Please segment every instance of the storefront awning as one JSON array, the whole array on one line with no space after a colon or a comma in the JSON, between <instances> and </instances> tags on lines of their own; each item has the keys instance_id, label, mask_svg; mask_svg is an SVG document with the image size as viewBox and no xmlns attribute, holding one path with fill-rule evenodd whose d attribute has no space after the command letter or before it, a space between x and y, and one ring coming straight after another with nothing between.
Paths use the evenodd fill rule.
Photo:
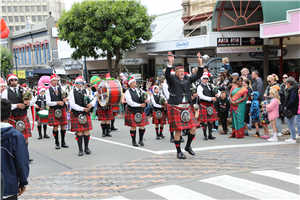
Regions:
<instances>
[{"instance_id":1,"label":"storefront awning","mask_svg":"<svg viewBox=\"0 0 300 200\"><path fill-rule=\"evenodd\" d=\"M34 69L34 74L53 74L53 69Z\"/></svg>"}]
</instances>

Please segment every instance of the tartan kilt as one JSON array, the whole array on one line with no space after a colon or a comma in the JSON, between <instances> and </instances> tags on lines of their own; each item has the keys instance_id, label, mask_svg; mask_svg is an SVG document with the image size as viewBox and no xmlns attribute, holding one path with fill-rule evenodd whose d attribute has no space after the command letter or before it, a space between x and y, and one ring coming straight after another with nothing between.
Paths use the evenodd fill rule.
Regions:
<instances>
[{"instance_id":1,"label":"tartan kilt","mask_svg":"<svg viewBox=\"0 0 300 200\"><path fill-rule=\"evenodd\" d=\"M172 123L170 121L170 109L171 109L169 104L167 104L166 116L168 120L167 119L168 123L168 124Z\"/></svg>"},{"instance_id":2,"label":"tartan kilt","mask_svg":"<svg viewBox=\"0 0 300 200\"><path fill-rule=\"evenodd\" d=\"M199 105L199 117L198 121L203 122L213 122L218 120L217 112L216 111L214 105L214 103L208 102L200 102ZM214 114L210 116L207 115L207 109L204 107L203 106L210 107L212 107L214 111ZM202 106L200 105L204 105Z\"/></svg>"},{"instance_id":3,"label":"tartan kilt","mask_svg":"<svg viewBox=\"0 0 300 200\"><path fill-rule=\"evenodd\" d=\"M152 124L166 124L167 123L166 114L163 110L162 112L163 116L161 119L157 119L156 116L156 111L153 110Z\"/></svg>"},{"instance_id":4,"label":"tartan kilt","mask_svg":"<svg viewBox=\"0 0 300 200\"><path fill-rule=\"evenodd\" d=\"M125 125L131 127L137 127L144 126L149 124L146 113L144 111L140 114L142 114L142 118L143 118L141 122L139 123L137 123L134 119L135 114L134 114L131 112L126 108L125 115Z\"/></svg>"},{"instance_id":5,"label":"tartan kilt","mask_svg":"<svg viewBox=\"0 0 300 200\"><path fill-rule=\"evenodd\" d=\"M118 115L118 113L117 112L113 112L114 117Z\"/></svg>"},{"instance_id":6,"label":"tartan kilt","mask_svg":"<svg viewBox=\"0 0 300 200\"><path fill-rule=\"evenodd\" d=\"M16 127L16 122L20 120L24 122L25 123L25 127L26 127L24 131L22 132L21 132L25 138L32 137L31 130L31 128L29 120L27 116L27 114L21 117L18 115L17 117L11 116L8 120L10 125L11 124L15 129Z\"/></svg>"},{"instance_id":7,"label":"tartan kilt","mask_svg":"<svg viewBox=\"0 0 300 200\"><path fill-rule=\"evenodd\" d=\"M78 116L77 118L71 111L71 132L81 132L89 130L92 130L92 126L90 114L89 113L85 116L87 116L87 120L86 124L83 125L79 124L78 120Z\"/></svg>"},{"instance_id":8,"label":"tartan kilt","mask_svg":"<svg viewBox=\"0 0 300 200\"><path fill-rule=\"evenodd\" d=\"M107 120L112 120L114 119L114 115L112 109L104 110L98 108L96 113L98 117L98 121Z\"/></svg>"},{"instance_id":9,"label":"tartan kilt","mask_svg":"<svg viewBox=\"0 0 300 200\"><path fill-rule=\"evenodd\" d=\"M62 110L62 117L59 119L55 118L55 109L49 108L49 116L48 114L49 118L48 125L51 126L66 125L67 125L68 121L67 120L67 113L66 108L65 106Z\"/></svg>"},{"instance_id":10,"label":"tartan kilt","mask_svg":"<svg viewBox=\"0 0 300 200\"><path fill-rule=\"evenodd\" d=\"M180 111L175 109L171 106L168 107L169 112L169 116L168 120L170 125L170 130L171 132L176 131L186 130L190 129L194 127L199 128L200 126L199 122L196 119L194 115L194 114L191 109L188 109L189 113L190 113L191 119L189 122L182 122L181 119L181 113ZM186 109L179 109L182 110L188 110Z\"/></svg>"}]
</instances>

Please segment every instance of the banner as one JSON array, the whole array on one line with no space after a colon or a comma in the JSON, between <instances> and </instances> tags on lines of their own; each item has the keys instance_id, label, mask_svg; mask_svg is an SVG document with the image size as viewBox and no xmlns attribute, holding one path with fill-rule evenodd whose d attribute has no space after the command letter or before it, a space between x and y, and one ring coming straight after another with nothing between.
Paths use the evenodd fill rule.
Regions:
<instances>
[{"instance_id":1,"label":"banner","mask_svg":"<svg viewBox=\"0 0 300 200\"><path fill-rule=\"evenodd\" d=\"M26 79L26 71L22 70L18 70L17 78L18 77L20 79ZM14 70L13 73L16 74L16 70Z\"/></svg>"},{"instance_id":2,"label":"banner","mask_svg":"<svg viewBox=\"0 0 300 200\"><path fill-rule=\"evenodd\" d=\"M262 51L262 46L252 46L254 47L248 46L250 47L217 47L217 53L239 53L256 52L262 52L263 50Z\"/></svg>"}]
</instances>

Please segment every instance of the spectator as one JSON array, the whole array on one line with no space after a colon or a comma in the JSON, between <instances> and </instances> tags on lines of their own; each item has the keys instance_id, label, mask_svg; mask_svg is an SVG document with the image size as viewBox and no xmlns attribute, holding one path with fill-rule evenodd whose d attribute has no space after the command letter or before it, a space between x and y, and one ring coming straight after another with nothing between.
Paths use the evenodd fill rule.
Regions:
<instances>
[{"instance_id":1,"label":"spectator","mask_svg":"<svg viewBox=\"0 0 300 200\"><path fill-rule=\"evenodd\" d=\"M269 91L272 86L276 85L280 87L280 85L276 82L279 80L277 75L275 74L271 74L273 75L269 75L267 78L268 85L266 89L265 88L264 96L265 98L269 96Z\"/></svg>"},{"instance_id":2,"label":"spectator","mask_svg":"<svg viewBox=\"0 0 300 200\"><path fill-rule=\"evenodd\" d=\"M243 68L241 71L241 77L245 78L243 77L247 78L251 83L252 81L252 79L248 68Z\"/></svg>"},{"instance_id":3,"label":"spectator","mask_svg":"<svg viewBox=\"0 0 300 200\"><path fill-rule=\"evenodd\" d=\"M193 68L192 69L192 75L198 74L197 73L198 69L199 68L195 67Z\"/></svg>"},{"instance_id":4,"label":"spectator","mask_svg":"<svg viewBox=\"0 0 300 200\"><path fill-rule=\"evenodd\" d=\"M252 89L254 91L255 91L259 92L259 96L258 100L259 102L263 100L264 90L264 84L263 80L259 77L259 72L256 70L254 70L251 75L253 80Z\"/></svg>"},{"instance_id":5,"label":"spectator","mask_svg":"<svg viewBox=\"0 0 300 200\"><path fill-rule=\"evenodd\" d=\"M222 90L221 93L220 98L218 98L216 106L216 110L218 114L218 116L221 120L221 124L223 129L224 130L219 133L221 134L227 134L228 129L227 126L227 122L228 112L230 108L230 103L227 97L226 91Z\"/></svg>"},{"instance_id":6,"label":"spectator","mask_svg":"<svg viewBox=\"0 0 300 200\"><path fill-rule=\"evenodd\" d=\"M226 57L225 56L222 60L223 63L222 68L223 68L229 72L231 75L232 73L232 68L230 64L229 63L229 59Z\"/></svg>"},{"instance_id":7,"label":"spectator","mask_svg":"<svg viewBox=\"0 0 300 200\"><path fill-rule=\"evenodd\" d=\"M270 90L272 89L276 89L278 93L280 103L279 104L279 116L276 120L276 126L277 132L277 136L282 136L282 127L281 116L280 118L281 114L283 117L282 111L283 113L284 97L281 93L280 88L278 85L273 85L275 86L272 86Z\"/></svg>"},{"instance_id":8,"label":"spectator","mask_svg":"<svg viewBox=\"0 0 300 200\"><path fill-rule=\"evenodd\" d=\"M220 90L224 90L228 93L226 94L229 94L230 89L232 86L232 81L233 79L230 73L226 70L224 70L222 74L221 80L219 86L220 84Z\"/></svg>"},{"instance_id":9,"label":"spectator","mask_svg":"<svg viewBox=\"0 0 300 200\"><path fill-rule=\"evenodd\" d=\"M29 156L27 147L25 139L22 133L16 130L13 126L8 123L8 119L11 115L11 105L10 101L5 99L1 99L1 153L1 172L4 177L4 183L5 187L4 192L4 199L10 200L15 199L26 191L26 187L25 187L28 183L27 179L29 174Z\"/></svg>"},{"instance_id":10,"label":"spectator","mask_svg":"<svg viewBox=\"0 0 300 200\"><path fill-rule=\"evenodd\" d=\"M245 121L245 130L244 132L245 136L249 136L248 129L248 124L252 123L251 122L250 114L251 102L251 96L252 92L251 83L248 79L244 77L243 80L243 86L247 88L248 92L247 101L246 100L245 116L244 123Z\"/></svg>"},{"instance_id":11,"label":"spectator","mask_svg":"<svg viewBox=\"0 0 300 200\"><path fill-rule=\"evenodd\" d=\"M256 133L251 137L260 137L259 131L259 127L258 123L260 122L259 116L260 118L260 113L259 108L260 110L258 98L259 98L259 92L255 91L252 94L252 99L250 111L251 120L254 124L256 129Z\"/></svg>"},{"instance_id":12,"label":"spectator","mask_svg":"<svg viewBox=\"0 0 300 200\"><path fill-rule=\"evenodd\" d=\"M287 73L286 75L285 73L282 78L283 81L281 85L280 86L280 93L281 91L284 95L285 97L286 95L286 80L288 77Z\"/></svg>"},{"instance_id":13,"label":"spectator","mask_svg":"<svg viewBox=\"0 0 300 200\"><path fill-rule=\"evenodd\" d=\"M289 143L296 143L296 139L295 120L295 115L298 115L297 111L298 111L299 102L298 89L299 89L297 83L293 77L289 77L286 81L286 87L287 93L284 105L285 109L292 113L292 117L289 119L287 119L287 121L288 127L291 133L291 138L290 138L284 141L286 142Z\"/></svg>"},{"instance_id":14,"label":"spectator","mask_svg":"<svg viewBox=\"0 0 300 200\"><path fill-rule=\"evenodd\" d=\"M272 88L271 90L270 88L269 94L271 99L270 104L266 107L268 112L269 118L270 121L273 129L273 137L269 139L268 140L268 141L273 142L277 142L278 140L277 135L278 131L276 125L276 121L279 117L279 109L280 99L279 94L277 89Z\"/></svg>"}]
</instances>

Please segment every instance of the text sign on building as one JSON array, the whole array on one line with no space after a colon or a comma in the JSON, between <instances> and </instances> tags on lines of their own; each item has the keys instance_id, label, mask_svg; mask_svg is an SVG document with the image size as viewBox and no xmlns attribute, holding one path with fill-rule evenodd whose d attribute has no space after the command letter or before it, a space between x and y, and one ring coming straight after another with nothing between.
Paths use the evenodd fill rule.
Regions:
<instances>
[{"instance_id":1,"label":"text sign on building","mask_svg":"<svg viewBox=\"0 0 300 200\"><path fill-rule=\"evenodd\" d=\"M275 48L269 47L268 54L268 59L278 58L279 54L278 56L278 48ZM250 57L258 59L263 59L264 57L264 53L262 52L250 52L249 55ZM287 55L287 50L284 48L282 52L282 55L285 56Z\"/></svg>"},{"instance_id":2,"label":"text sign on building","mask_svg":"<svg viewBox=\"0 0 300 200\"><path fill-rule=\"evenodd\" d=\"M240 53L257 52L262 52L263 50L262 51L262 46L255 46L251 47L218 47L217 49L217 53Z\"/></svg>"},{"instance_id":3,"label":"text sign on building","mask_svg":"<svg viewBox=\"0 0 300 200\"><path fill-rule=\"evenodd\" d=\"M234 38L217 38L217 46L223 47L226 46L240 46L240 38L236 37Z\"/></svg>"},{"instance_id":4,"label":"text sign on building","mask_svg":"<svg viewBox=\"0 0 300 200\"><path fill-rule=\"evenodd\" d=\"M67 65L63 68L67 71L70 70L78 70L82 69L82 65L80 64L73 64L71 65Z\"/></svg>"},{"instance_id":5,"label":"text sign on building","mask_svg":"<svg viewBox=\"0 0 300 200\"><path fill-rule=\"evenodd\" d=\"M263 45L263 39L262 39L258 37L248 37L246 38L242 38L242 46L248 46L259 45Z\"/></svg>"}]
</instances>

